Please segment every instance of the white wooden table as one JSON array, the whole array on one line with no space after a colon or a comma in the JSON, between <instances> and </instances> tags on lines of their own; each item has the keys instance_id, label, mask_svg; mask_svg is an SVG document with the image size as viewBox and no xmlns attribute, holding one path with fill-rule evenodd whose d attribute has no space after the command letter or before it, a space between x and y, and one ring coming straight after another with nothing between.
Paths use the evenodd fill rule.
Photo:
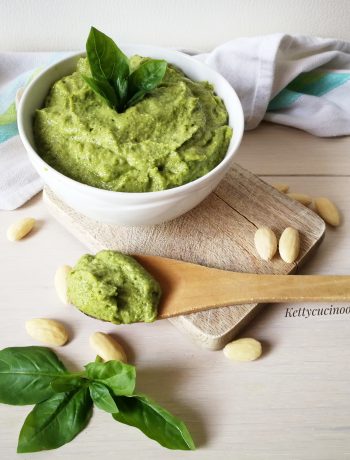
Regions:
<instances>
[{"instance_id":1,"label":"white wooden table","mask_svg":"<svg viewBox=\"0 0 350 460\"><path fill-rule=\"evenodd\" d=\"M140 324L117 327L117 336L126 347L131 362L137 365L139 390L146 393L180 417L187 423L198 447L196 452L167 451L145 437L136 429L114 422L108 414L96 410L88 428L69 444L57 450L30 455L22 454L24 459L136 459L162 460L188 457L192 459L287 460L334 460L350 458L350 315L285 318L287 305L268 306L241 335L255 337L264 343L264 355L260 360L250 363L234 363L227 360L221 352L212 352L193 345L166 320L149 325ZM65 320L74 338L58 352L65 362L74 369L95 358L88 344L89 334L96 330L115 332L115 327L87 318L74 309L60 305L53 288L53 275L57 266L63 263L72 264L86 249L48 215L39 195L19 210L1 213L0 256L0 304L2 319L0 323L0 347L35 344L26 334L24 324L26 319L45 316ZM350 271L350 138L320 139L296 130L267 124L247 134L236 158L239 163L270 182L286 181L294 191L327 196L335 201L343 213L343 224L337 229L328 229L325 240L314 258L304 269L304 273L344 274ZM22 423L30 408L0 405L0 433L1 459L8 460L19 458L16 452L17 437ZM17 243L9 243L4 235L8 225L22 216L30 215L39 219L38 229L29 238Z\"/></svg>"}]
</instances>

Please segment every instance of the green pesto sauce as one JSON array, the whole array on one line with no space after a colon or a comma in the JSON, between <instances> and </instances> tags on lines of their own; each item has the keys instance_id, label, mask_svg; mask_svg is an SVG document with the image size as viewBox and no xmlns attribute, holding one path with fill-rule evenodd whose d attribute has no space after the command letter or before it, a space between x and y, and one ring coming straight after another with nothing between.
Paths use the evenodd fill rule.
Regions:
<instances>
[{"instance_id":1,"label":"green pesto sauce","mask_svg":"<svg viewBox=\"0 0 350 460\"><path fill-rule=\"evenodd\" d=\"M216 96L209 82L193 82L178 69L169 65L162 83L139 103L119 114L89 88L81 76L90 74L87 59L81 58L78 63L76 72L57 81L51 89L45 101L44 107L36 112L34 124L34 133L37 150L44 160L61 173L78 181L101 189L129 192L144 192L168 189L190 182L204 175L214 168L225 156L233 131L228 125L228 115L222 100ZM131 68L136 68L144 58L135 55L131 60Z\"/></svg>"},{"instance_id":2,"label":"green pesto sauce","mask_svg":"<svg viewBox=\"0 0 350 460\"><path fill-rule=\"evenodd\" d=\"M67 291L70 302L87 315L117 324L139 322L153 322L157 316L157 308L161 293L159 284L136 260L129 256L110 250L104 250L94 256L87 254L82 256L69 274Z\"/></svg>"}]
</instances>

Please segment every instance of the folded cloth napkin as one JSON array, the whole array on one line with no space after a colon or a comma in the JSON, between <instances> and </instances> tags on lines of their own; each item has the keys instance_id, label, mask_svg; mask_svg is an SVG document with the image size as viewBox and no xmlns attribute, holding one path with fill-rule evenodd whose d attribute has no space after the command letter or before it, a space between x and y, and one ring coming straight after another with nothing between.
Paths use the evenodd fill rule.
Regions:
<instances>
[{"instance_id":1,"label":"folded cloth napkin","mask_svg":"<svg viewBox=\"0 0 350 460\"><path fill-rule=\"evenodd\" d=\"M265 36L235 39L218 47L211 52L194 56L218 71L229 81L236 91L242 103L247 130L256 128L263 119L305 130L317 136L337 136L350 134L350 44L341 40L302 36L293 36L282 34L274 34ZM69 53L0 53L0 209L15 209L25 202L41 189L42 183L29 163L19 139L16 122L15 95L17 90L28 82L40 67L53 63Z\"/></svg>"},{"instance_id":2,"label":"folded cloth napkin","mask_svg":"<svg viewBox=\"0 0 350 460\"><path fill-rule=\"evenodd\" d=\"M305 36L293 36L282 34L275 34L260 37L238 38L218 47L208 54L202 54L195 57L221 73L232 85L240 98L244 112L246 130L254 129L263 119L277 123L295 127L323 137L346 135L350 134L350 43L339 40Z\"/></svg>"},{"instance_id":3,"label":"folded cloth napkin","mask_svg":"<svg viewBox=\"0 0 350 460\"><path fill-rule=\"evenodd\" d=\"M46 66L62 58L66 53L0 53L0 210L12 210L19 207L42 189L43 183L29 161L25 150L18 135L16 119L16 92L23 87L41 70Z\"/></svg>"}]
</instances>

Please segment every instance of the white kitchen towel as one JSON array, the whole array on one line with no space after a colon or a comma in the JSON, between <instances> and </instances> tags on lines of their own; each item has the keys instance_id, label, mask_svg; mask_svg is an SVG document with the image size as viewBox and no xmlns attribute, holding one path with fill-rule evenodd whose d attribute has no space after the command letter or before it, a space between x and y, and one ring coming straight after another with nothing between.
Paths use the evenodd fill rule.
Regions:
<instances>
[{"instance_id":1,"label":"white kitchen towel","mask_svg":"<svg viewBox=\"0 0 350 460\"><path fill-rule=\"evenodd\" d=\"M0 53L0 210L14 210L23 204L42 189L43 183L29 161L25 150L18 135L16 119L16 107L15 100L17 91L24 86L44 67L58 60L68 53Z\"/></svg>"},{"instance_id":2,"label":"white kitchen towel","mask_svg":"<svg viewBox=\"0 0 350 460\"><path fill-rule=\"evenodd\" d=\"M235 39L218 47L209 53L201 54L194 57L203 61L221 73L232 85L238 94L244 110L246 129L254 129L263 119L305 130L315 135L324 137L346 135L350 134L350 44L341 40L302 36L292 36L284 34L275 34L264 36ZM18 138L14 100L17 89L26 84L38 68L60 59L65 53L0 53L0 209L15 209L29 199L42 187L42 183L30 165Z\"/></svg>"},{"instance_id":3,"label":"white kitchen towel","mask_svg":"<svg viewBox=\"0 0 350 460\"><path fill-rule=\"evenodd\" d=\"M263 119L298 128L323 137L346 135L350 134L350 43L339 40L305 36L292 36L284 34L275 34L259 37L239 38L224 44L206 54L201 54L196 57L221 73L232 85L240 98L244 112L246 129L254 129Z\"/></svg>"}]
</instances>

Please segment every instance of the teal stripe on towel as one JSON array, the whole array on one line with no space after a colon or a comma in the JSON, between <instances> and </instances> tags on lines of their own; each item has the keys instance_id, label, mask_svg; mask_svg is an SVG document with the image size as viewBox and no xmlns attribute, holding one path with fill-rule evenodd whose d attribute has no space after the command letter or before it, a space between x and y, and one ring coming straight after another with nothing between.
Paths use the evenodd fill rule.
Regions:
<instances>
[{"instance_id":1,"label":"teal stripe on towel","mask_svg":"<svg viewBox=\"0 0 350 460\"><path fill-rule=\"evenodd\" d=\"M281 110L289 107L304 94L312 95L319 97L340 86L350 80L350 73L345 73L316 70L306 73L302 73L290 83L279 93L271 100L268 106L268 111Z\"/></svg>"},{"instance_id":2,"label":"teal stripe on towel","mask_svg":"<svg viewBox=\"0 0 350 460\"><path fill-rule=\"evenodd\" d=\"M269 111L280 110L288 107L292 105L302 94L288 89L284 89L274 97L270 102L268 106L267 111Z\"/></svg>"},{"instance_id":3,"label":"teal stripe on towel","mask_svg":"<svg viewBox=\"0 0 350 460\"><path fill-rule=\"evenodd\" d=\"M15 122L13 122L13 123L1 126L0 127L0 143L4 142L12 137L17 135L18 133L17 123Z\"/></svg>"}]
</instances>

